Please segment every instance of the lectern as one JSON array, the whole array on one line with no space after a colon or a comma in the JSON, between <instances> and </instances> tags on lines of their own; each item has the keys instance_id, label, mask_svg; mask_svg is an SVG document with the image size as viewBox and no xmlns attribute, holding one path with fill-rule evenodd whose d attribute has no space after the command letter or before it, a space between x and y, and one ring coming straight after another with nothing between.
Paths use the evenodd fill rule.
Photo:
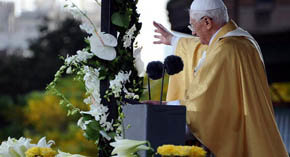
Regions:
<instances>
[{"instance_id":1,"label":"lectern","mask_svg":"<svg viewBox=\"0 0 290 157\"><path fill-rule=\"evenodd\" d=\"M152 147L156 151L158 146L165 144L184 145L185 143L185 137L186 115L186 108L183 106L156 105L141 104L134 105L130 105L124 106L123 111L125 115L123 126L124 128L124 134L126 139L139 140L146 140L150 142ZM147 157L146 152L140 152L141 157Z\"/></svg>"}]
</instances>

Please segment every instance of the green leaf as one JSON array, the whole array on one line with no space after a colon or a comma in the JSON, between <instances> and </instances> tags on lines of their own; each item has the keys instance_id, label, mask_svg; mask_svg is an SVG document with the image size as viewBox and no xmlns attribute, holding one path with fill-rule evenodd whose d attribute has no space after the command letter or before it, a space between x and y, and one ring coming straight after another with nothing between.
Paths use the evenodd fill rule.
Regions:
<instances>
[{"instance_id":1,"label":"green leaf","mask_svg":"<svg viewBox=\"0 0 290 157\"><path fill-rule=\"evenodd\" d=\"M86 126L96 131L99 131L101 129L99 123L97 121L93 121L91 122Z\"/></svg>"},{"instance_id":2,"label":"green leaf","mask_svg":"<svg viewBox=\"0 0 290 157\"><path fill-rule=\"evenodd\" d=\"M92 120L92 116L91 116L87 114L82 114L82 116L85 121Z\"/></svg>"},{"instance_id":3,"label":"green leaf","mask_svg":"<svg viewBox=\"0 0 290 157\"><path fill-rule=\"evenodd\" d=\"M74 115L79 112L78 111L77 109L73 109L71 114Z\"/></svg>"},{"instance_id":4,"label":"green leaf","mask_svg":"<svg viewBox=\"0 0 290 157\"><path fill-rule=\"evenodd\" d=\"M92 122L87 125L87 130L86 128L85 132L89 140L98 140L100 135L99 131L96 131L96 129L91 127L93 126L89 124L92 124L94 122Z\"/></svg>"},{"instance_id":5,"label":"green leaf","mask_svg":"<svg viewBox=\"0 0 290 157\"><path fill-rule=\"evenodd\" d=\"M127 11L125 14L121 14L120 12L115 12L114 14L113 12L112 19L112 23L116 25L122 27L127 28L129 27L130 17L130 13L129 15Z\"/></svg>"},{"instance_id":6,"label":"green leaf","mask_svg":"<svg viewBox=\"0 0 290 157\"><path fill-rule=\"evenodd\" d=\"M108 135L113 139L116 135L116 133L114 132L109 132Z\"/></svg>"},{"instance_id":7,"label":"green leaf","mask_svg":"<svg viewBox=\"0 0 290 157\"><path fill-rule=\"evenodd\" d=\"M62 105L64 105L64 100L60 100L59 104Z\"/></svg>"},{"instance_id":8,"label":"green leaf","mask_svg":"<svg viewBox=\"0 0 290 157\"><path fill-rule=\"evenodd\" d=\"M105 80L106 76L102 76L98 78L101 80Z\"/></svg>"},{"instance_id":9,"label":"green leaf","mask_svg":"<svg viewBox=\"0 0 290 157\"><path fill-rule=\"evenodd\" d=\"M71 111L69 110L68 109L67 116L70 116L71 115Z\"/></svg>"}]
</instances>

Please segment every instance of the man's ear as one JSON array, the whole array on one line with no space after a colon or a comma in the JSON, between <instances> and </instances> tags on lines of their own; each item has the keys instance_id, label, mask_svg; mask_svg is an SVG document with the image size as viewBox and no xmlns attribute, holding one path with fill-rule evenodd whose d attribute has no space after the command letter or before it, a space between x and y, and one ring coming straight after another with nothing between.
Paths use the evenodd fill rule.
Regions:
<instances>
[{"instance_id":1,"label":"man's ear","mask_svg":"<svg viewBox=\"0 0 290 157\"><path fill-rule=\"evenodd\" d=\"M204 22L205 24L207 29L210 30L213 26L213 22L211 18L207 17L204 18Z\"/></svg>"}]
</instances>

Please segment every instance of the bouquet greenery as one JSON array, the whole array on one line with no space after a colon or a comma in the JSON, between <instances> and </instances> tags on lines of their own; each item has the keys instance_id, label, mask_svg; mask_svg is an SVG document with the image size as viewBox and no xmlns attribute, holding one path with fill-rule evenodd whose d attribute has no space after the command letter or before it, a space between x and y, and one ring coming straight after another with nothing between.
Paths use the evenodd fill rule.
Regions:
<instances>
[{"instance_id":1,"label":"bouquet greenery","mask_svg":"<svg viewBox=\"0 0 290 157\"><path fill-rule=\"evenodd\" d=\"M48 90L53 92L62 99L60 103L67 106L68 110L68 115L80 114L80 118L76 124L84 130L84 136L90 140L94 140L98 147L101 156L110 156L113 149L109 143L122 138L122 120L124 117L121 105L124 99L128 99L139 100L139 97L142 93L144 69L143 66L144 65L140 58L140 53L141 49L134 41L141 28L141 24L139 21L139 15L136 10L137 0L113 0L114 5L112 5L113 13L111 18L113 26L117 33L117 36L98 31L94 24L85 12L82 10L70 0L66 0L65 7L77 18L83 18L86 22L80 25L81 29L88 33L88 37L84 39L87 44L86 48L77 51L75 55L64 58L64 63L56 73L54 79L47 87ZM86 88L86 98L82 101L89 106L90 110L84 111L77 107L69 101L63 93L57 89L57 85L59 78L70 75L76 80L83 82ZM97 4L102 5L96 0Z\"/></svg>"}]
</instances>

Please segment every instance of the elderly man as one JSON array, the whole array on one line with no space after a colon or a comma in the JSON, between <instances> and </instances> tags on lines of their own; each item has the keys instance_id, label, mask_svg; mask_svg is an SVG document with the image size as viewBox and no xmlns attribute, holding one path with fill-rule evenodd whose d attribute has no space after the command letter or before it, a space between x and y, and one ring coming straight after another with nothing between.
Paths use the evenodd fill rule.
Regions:
<instances>
[{"instance_id":1,"label":"elderly man","mask_svg":"<svg viewBox=\"0 0 290 157\"><path fill-rule=\"evenodd\" d=\"M274 114L262 56L258 44L250 34L237 26L233 21L229 21L227 10L222 0L194 0L190 9L190 28L193 34L199 38L180 38L176 37L168 31L160 24L154 22L155 30L159 34L154 37L160 40L153 42L156 44L164 44L176 46L175 54L182 58L185 66L183 71L179 74L171 77L167 97L167 101L177 100L187 108L187 123L193 134L206 146L210 149L216 157L287 157L288 155L282 141L274 118Z\"/></svg>"}]
</instances>

